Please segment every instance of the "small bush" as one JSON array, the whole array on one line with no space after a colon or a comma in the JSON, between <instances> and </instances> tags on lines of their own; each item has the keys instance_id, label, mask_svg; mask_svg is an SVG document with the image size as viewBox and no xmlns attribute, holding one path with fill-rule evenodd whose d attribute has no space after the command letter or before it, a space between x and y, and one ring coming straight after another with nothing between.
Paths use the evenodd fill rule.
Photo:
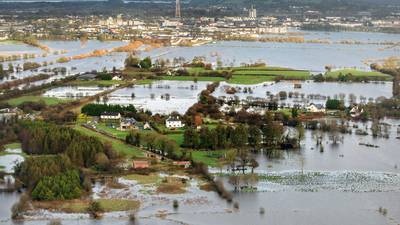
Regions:
<instances>
[{"instance_id":1,"label":"small bush","mask_svg":"<svg viewBox=\"0 0 400 225\"><path fill-rule=\"evenodd\" d=\"M22 194L19 201L13 205L11 211L12 211L11 218L14 219L22 219L23 217L23 212L28 209L29 205L29 200L30 200L28 195L26 194Z\"/></svg>"},{"instance_id":2,"label":"small bush","mask_svg":"<svg viewBox=\"0 0 400 225\"><path fill-rule=\"evenodd\" d=\"M129 220L132 222L136 221L136 216L134 212L131 212L129 215Z\"/></svg>"},{"instance_id":3,"label":"small bush","mask_svg":"<svg viewBox=\"0 0 400 225\"><path fill-rule=\"evenodd\" d=\"M104 211L104 210L98 201L93 201L91 202L90 203L88 209L87 207L87 212L89 213L91 217L96 219L101 217L101 216Z\"/></svg>"},{"instance_id":4,"label":"small bush","mask_svg":"<svg viewBox=\"0 0 400 225\"><path fill-rule=\"evenodd\" d=\"M54 219L50 221L47 225L62 225L61 220L57 219Z\"/></svg>"},{"instance_id":5,"label":"small bush","mask_svg":"<svg viewBox=\"0 0 400 225\"><path fill-rule=\"evenodd\" d=\"M176 209L179 207L179 202L176 200L174 200L173 203L173 208Z\"/></svg>"},{"instance_id":6,"label":"small bush","mask_svg":"<svg viewBox=\"0 0 400 225\"><path fill-rule=\"evenodd\" d=\"M234 208L234 209L238 210L239 208L239 203L238 202L234 202L233 206Z\"/></svg>"}]
</instances>

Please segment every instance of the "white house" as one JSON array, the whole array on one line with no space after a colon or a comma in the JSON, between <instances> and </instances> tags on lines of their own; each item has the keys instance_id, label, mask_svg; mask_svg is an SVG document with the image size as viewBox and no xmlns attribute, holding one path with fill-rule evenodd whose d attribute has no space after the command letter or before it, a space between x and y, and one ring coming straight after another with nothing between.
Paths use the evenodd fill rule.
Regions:
<instances>
[{"instance_id":1,"label":"white house","mask_svg":"<svg viewBox=\"0 0 400 225\"><path fill-rule=\"evenodd\" d=\"M319 112L325 112L325 109L323 105L322 104L318 104L310 103L306 108L308 112L318 113Z\"/></svg>"},{"instance_id":2,"label":"white house","mask_svg":"<svg viewBox=\"0 0 400 225\"><path fill-rule=\"evenodd\" d=\"M357 106L359 105L356 105L352 107L350 111L350 116L354 118L359 117L364 111L361 107L361 109Z\"/></svg>"},{"instance_id":3,"label":"white house","mask_svg":"<svg viewBox=\"0 0 400 225\"><path fill-rule=\"evenodd\" d=\"M119 75L116 75L112 77L112 80L121 81L122 79L123 78Z\"/></svg>"},{"instance_id":4,"label":"white house","mask_svg":"<svg viewBox=\"0 0 400 225\"><path fill-rule=\"evenodd\" d=\"M117 112L104 112L100 115L100 119L103 120L120 120L121 118L121 114Z\"/></svg>"},{"instance_id":5,"label":"white house","mask_svg":"<svg viewBox=\"0 0 400 225\"><path fill-rule=\"evenodd\" d=\"M165 125L166 127L171 129L172 128L180 128L184 127L184 125L181 120L180 120L178 116L171 116L166 120Z\"/></svg>"}]
</instances>

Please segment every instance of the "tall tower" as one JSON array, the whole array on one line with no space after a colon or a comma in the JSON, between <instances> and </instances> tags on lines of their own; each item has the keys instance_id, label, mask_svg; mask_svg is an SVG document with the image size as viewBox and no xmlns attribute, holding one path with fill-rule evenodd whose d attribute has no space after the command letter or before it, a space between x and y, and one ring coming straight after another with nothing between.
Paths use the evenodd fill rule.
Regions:
<instances>
[{"instance_id":1,"label":"tall tower","mask_svg":"<svg viewBox=\"0 0 400 225\"><path fill-rule=\"evenodd\" d=\"M176 7L175 16L176 18L180 18L181 16L181 15L180 0L176 0Z\"/></svg>"}]
</instances>

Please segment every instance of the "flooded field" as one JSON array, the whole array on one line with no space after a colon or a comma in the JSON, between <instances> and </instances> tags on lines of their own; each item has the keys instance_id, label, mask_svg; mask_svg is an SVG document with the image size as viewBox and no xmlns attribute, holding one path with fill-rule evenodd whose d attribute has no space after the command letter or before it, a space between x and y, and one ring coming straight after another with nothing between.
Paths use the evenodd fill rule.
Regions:
<instances>
[{"instance_id":1,"label":"flooded field","mask_svg":"<svg viewBox=\"0 0 400 225\"><path fill-rule=\"evenodd\" d=\"M350 83L328 82L318 83L311 81L298 82L282 81L277 83L271 82L267 82L262 84L252 85L241 85L229 84L225 82L221 82L220 85L213 94L216 97L227 97L227 98L236 96L241 100L252 98L265 98L269 99L271 95L273 96L277 95L282 91L288 94L293 92L293 96L281 101L290 104L296 103L302 105L306 105L312 102L325 104L328 97L333 98L340 99L342 98L348 105L351 100L356 100L352 102L364 103L375 100L380 97L390 98L392 95L392 82L360 83ZM226 89L233 86L237 91L235 94L227 94ZM295 88L294 83L301 84L301 88ZM349 95L355 95L352 97Z\"/></svg>"},{"instance_id":2,"label":"flooded field","mask_svg":"<svg viewBox=\"0 0 400 225\"><path fill-rule=\"evenodd\" d=\"M281 151L273 156L263 153L253 155L260 164L255 171L259 176L256 192L234 192L234 202L238 203L240 209L235 209L232 203L228 203L220 198L216 193L200 190L198 181L194 179L189 181L184 194L164 194L156 193L154 187L141 185L134 181L120 178L119 183L125 185L125 189L115 189L107 187L100 183L95 184L93 190L93 198L133 199L142 201L141 209L137 212L138 224L234 224L240 225L245 224L249 221L256 225L268 223L311 225L326 224L330 225L343 224L347 225L360 224L374 225L379 224L398 224L400 220L400 175L398 167L400 163L400 152L397 147L400 143L398 130L400 126L400 120L385 119L381 124L388 124L388 138L375 138L371 136L371 123L350 123L353 134L342 134L339 143L333 144L326 133L323 139L324 151L322 152L317 148L315 139L316 131L306 130L301 150L287 151ZM36 213L23 224L30 225L45 225L50 218L62 218L64 225L82 225L128 224L127 212L107 213L102 220L90 220L86 214L62 214L43 211ZM18 198L18 194L8 194L2 193L2 208L9 208ZM1 212L1 224L14 224L9 218L9 213ZM368 135L358 135L354 133L357 128L367 131ZM177 200L181 203L177 210L172 207L172 200ZM367 147L359 143L368 143L378 147ZM379 208L383 208L388 212L384 215L379 212ZM259 213L261 207L265 211L264 215ZM219 173L219 169L211 169L212 172ZM226 182L228 189L234 189Z\"/></svg>"},{"instance_id":3,"label":"flooded field","mask_svg":"<svg viewBox=\"0 0 400 225\"><path fill-rule=\"evenodd\" d=\"M52 89L49 90L44 93L43 96L48 97L54 97L63 99L70 98L79 98L96 95L111 88L106 87L86 86L88 87L78 86L80 87L74 86L66 86L64 87L59 87Z\"/></svg>"},{"instance_id":4,"label":"flooded field","mask_svg":"<svg viewBox=\"0 0 400 225\"><path fill-rule=\"evenodd\" d=\"M65 67L66 71L65 75L75 74L82 72L89 72L93 70L101 71L104 67L110 71L113 67L120 68L124 66L124 61L126 57L126 53L111 53L98 57L91 57L82 59L78 59L63 63L56 61L62 57L70 57L90 53L96 50L110 50L116 47L124 46L128 42L118 41L109 41L103 42L92 40L83 43L79 41L41 41L42 44L48 46L50 50L49 54L39 49L20 43L15 43L0 45L0 54L22 54L26 53L39 55L35 58L29 59L23 59L11 62L15 69L19 64L21 67L24 62L36 62L42 64L47 61L48 66L43 66L35 70L28 70L17 73L16 72L10 75L18 79L39 74L45 70L51 70L56 68ZM4 68L8 68L8 61L3 63ZM7 81L7 79L3 79L0 83ZM53 65L49 65L51 61Z\"/></svg>"},{"instance_id":5,"label":"flooded field","mask_svg":"<svg viewBox=\"0 0 400 225\"><path fill-rule=\"evenodd\" d=\"M335 68L352 67L356 67L363 70L369 70L369 64L364 63L365 60L374 60L386 58L390 56L398 56L400 49L376 44L339 44L334 41L345 41L343 40L358 41L367 43L382 42L398 42L400 35L392 34L368 33L346 32L300 32L306 39L328 40L334 42L330 44L322 43L274 43L231 41L223 41L195 47L172 47L157 49L150 52L143 52L142 55L172 60L176 58L182 57L189 61L196 56L203 56L215 65L219 58L226 66L238 66L242 63L254 63L258 61L262 61L272 66L278 66L322 72L326 65L331 65Z\"/></svg>"},{"instance_id":6,"label":"flooded field","mask_svg":"<svg viewBox=\"0 0 400 225\"><path fill-rule=\"evenodd\" d=\"M110 104L116 104L127 105L132 104L139 109L149 110L154 113L168 114L174 111L184 114L188 108L198 101L198 96L201 91L204 90L209 82L198 82L196 83L192 81L156 81L151 84L141 85L136 85L132 87L118 90L110 94L108 102Z\"/></svg>"}]
</instances>

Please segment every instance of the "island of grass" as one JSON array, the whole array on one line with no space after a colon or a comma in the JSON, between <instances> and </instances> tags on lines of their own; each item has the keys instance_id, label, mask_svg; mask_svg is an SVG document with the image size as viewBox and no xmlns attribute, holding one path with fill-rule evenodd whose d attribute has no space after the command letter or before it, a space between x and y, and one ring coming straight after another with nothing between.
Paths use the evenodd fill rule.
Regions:
<instances>
[{"instance_id":1,"label":"island of grass","mask_svg":"<svg viewBox=\"0 0 400 225\"><path fill-rule=\"evenodd\" d=\"M53 97L49 97L39 96L27 95L29 96L23 96L15 98L10 99L6 101L6 102L12 106L17 106L25 102L44 102L47 106L55 105L63 103L70 101L70 100L65 99L61 99Z\"/></svg>"},{"instance_id":2,"label":"island of grass","mask_svg":"<svg viewBox=\"0 0 400 225\"><path fill-rule=\"evenodd\" d=\"M226 81L232 84L242 84L247 85L263 83L269 81L282 80L305 80L310 79L310 72L306 70L297 70L286 68L277 67L257 66L252 67L248 66L243 67L228 67L220 68L215 70L209 69L202 67L188 67L184 68L184 73L179 75L171 76L161 76L160 78L164 80L180 80L185 81L189 80L194 81Z\"/></svg>"},{"instance_id":3,"label":"island of grass","mask_svg":"<svg viewBox=\"0 0 400 225\"><path fill-rule=\"evenodd\" d=\"M90 204L90 200L75 199L77 200L49 201L33 201L33 206L36 208L43 209L52 210L69 213L86 213L88 208ZM99 202L101 207L105 212L126 211L138 210L140 206L140 202L136 200L120 199L99 199L95 201Z\"/></svg>"},{"instance_id":4,"label":"island of grass","mask_svg":"<svg viewBox=\"0 0 400 225\"><path fill-rule=\"evenodd\" d=\"M327 78L338 79L340 75L350 75L356 78L362 79L375 80L379 80L388 81L392 80L392 77L390 75L386 74L376 71L363 71L355 69L343 69L341 70L337 70L329 72L328 71L325 75Z\"/></svg>"},{"instance_id":5,"label":"island of grass","mask_svg":"<svg viewBox=\"0 0 400 225\"><path fill-rule=\"evenodd\" d=\"M161 79L164 80L184 81L212 81L210 82L219 81L223 81L226 79L222 77L215 77L197 76L161 76Z\"/></svg>"},{"instance_id":6,"label":"island of grass","mask_svg":"<svg viewBox=\"0 0 400 225\"><path fill-rule=\"evenodd\" d=\"M91 136L99 138L99 140L103 142L103 143L107 142L111 143L113 148L124 155L130 157L142 157L144 156L143 151L136 147L129 145L125 143L121 140L115 139L112 138L95 131L88 129L78 124L74 126L74 129L88 136Z\"/></svg>"}]
</instances>

